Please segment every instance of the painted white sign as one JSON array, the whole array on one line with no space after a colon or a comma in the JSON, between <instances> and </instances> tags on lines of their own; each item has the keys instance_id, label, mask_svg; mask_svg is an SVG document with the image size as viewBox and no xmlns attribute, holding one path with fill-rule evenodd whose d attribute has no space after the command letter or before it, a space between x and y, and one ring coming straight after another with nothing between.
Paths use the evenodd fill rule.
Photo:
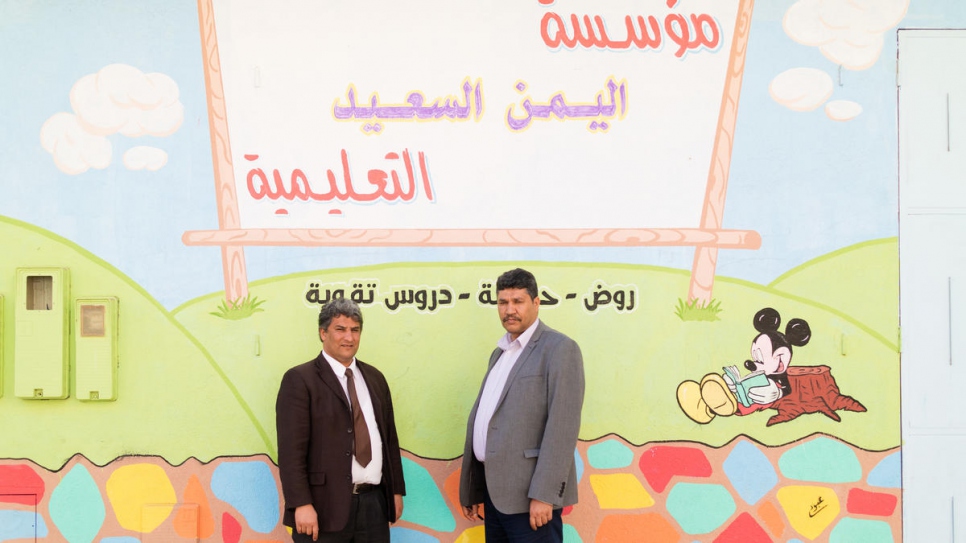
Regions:
<instances>
[{"instance_id":1,"label":"painted white sign","mask_svg":"<svg viewBox=\"0 0 966 543\"><path fill-rule=\"evenodd\" d=\"M373 0L265 2L261 0L214 0L215 23L240 221L243 228L275 229L618 228L697 228L705 195L739 0L656 0L607 2L534 0L386 2Z\"/></svg>"}]
</instances>

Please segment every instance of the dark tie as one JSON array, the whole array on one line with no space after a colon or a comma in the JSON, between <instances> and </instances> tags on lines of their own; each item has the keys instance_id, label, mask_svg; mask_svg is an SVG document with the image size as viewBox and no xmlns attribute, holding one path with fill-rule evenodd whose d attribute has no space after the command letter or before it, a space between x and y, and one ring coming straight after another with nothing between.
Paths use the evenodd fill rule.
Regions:
<instances>
[{"instance_id":1,"label":"dark tie","mask_svg":"<svg viewBox=\"0 0 966 543\"><path fill-rule=\"evenodd\" d=\"M356 459L363 468L368 465L371 460L372 453L369 432L358 398L351 369L347 368L345 372L349 397L353 420L354 446L354 452Z\"/></svg>"}]
</instances>

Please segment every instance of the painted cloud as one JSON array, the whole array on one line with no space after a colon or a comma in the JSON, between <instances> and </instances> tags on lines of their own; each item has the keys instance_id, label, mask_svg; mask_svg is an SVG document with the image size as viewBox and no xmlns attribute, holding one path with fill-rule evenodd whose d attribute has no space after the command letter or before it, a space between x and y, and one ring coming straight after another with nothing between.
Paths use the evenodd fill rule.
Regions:
<instances>
[{"instance_id":1,"label":"painted cloud","mask_svg":"<svg viewBox=\"0 0 966 543\"><path fill-rule=\"evenodd\" d=\"M167 163L167 153L161 149L147 146L136 146L125 152L123 156L123 162L126 167L131 170L140 170L144 169L152 171L157 171Z\"/></svg>"},{"instance_id":2,"label":"painted cloud","mask_svg":"<svg viewBox=\"0 0 966 543\"><path fill-rule=\"evenodd\" d=\"M60 170L69 174L79 174L92 167L102 169L109 165L112 152L110 142L104 137L117 133L130 137L149 136L165 137L180 129L184 116L184 108L179 99L179 88L171 78L161 73L146 74L131 66L122 64L111 64L96 73L84 76L75 83L70 92L70 100L74 113L57 113L46 122L41 130L41 139L45 149L53 155L55 163ZM137 164L138 168L132 168L125 157L125 164L130 168L155 170L166 164L167 156L163 151L156 149L145 158L145 151L136 151L130 163Z\"/></svg>"},{"instance_id":3,"label":"painted cloud","mask_svg":"<svg viewBox=\"0 0 966 543\"><path fill-rule=\"evenodd\" d=\"M897 24L905 16L910 0L799 0L788 9L783 20L783 26L787 35L803 45L819 47L823 55L835 64L851 70L863 70L872 66L879 57L883 46L883 33Z\"/></svg>"},{"instance_id":4,"label":"painted cloud","mask_svg":"<svg viewBox=\"0 0 966 543\"><path fill-rule=\"evenodd\" d=\"M769 86L769 93L776 102L795 111L811 111L822 105L832 94L834 87L832 79L826 72L812 68L794 68L781 73L773 79Z\"/></svg>"}]
</instances>

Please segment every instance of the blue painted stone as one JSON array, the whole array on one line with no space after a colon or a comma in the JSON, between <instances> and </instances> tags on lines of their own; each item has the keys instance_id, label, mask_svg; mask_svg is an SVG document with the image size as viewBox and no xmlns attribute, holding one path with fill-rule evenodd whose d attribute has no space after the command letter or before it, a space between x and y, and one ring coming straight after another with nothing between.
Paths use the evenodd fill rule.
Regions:
<instances>
[{"instance_id":1,"label":"blue painted stone","mask_svg":"<svg viewBox=\"0 0 966 543\"><path fill-rule=\"evenodd\" d=\"M408 528L396 527L390 528L390 539L392 543L440 543L439 539L428 534ZM404 504L404 514L407 506Z\"/></svg>"},{"instance_id":2,"label":"blue painted stone","mask_svg":"<svg viewBox=\"0 0 966 543\"><path fill-rule=\"evenodd\" d=\"M624 468L630 466L634 458L634 453L627 446L615 439L611 439L606 441L590 446L587 451L588 460L591 466L598 469L609 469Z\"/></svg>"},{"instance_id":3,"label":"blue painted stone","mask_svg":"<svg viewBox=\"0 0 966 543\"><path fill-rule=\"evenodd\" d=\"M803 543L801 540L797 539L792 539L787 542L788 543Z\"/></svg>"},{"instance_id":4,"label":"blue painted stone","mask_svg":"<svg viewBox=\"0 0 966 543\"><path fill-rule=\"evenodd\" d=\"M834 527L829 536L829 543L893 543L892 530L887 522L872 520L868 520L845 517Z\"/></svg>"},{"instance_id":5,"label":"blue painted stone","mask_svg":"<svg viewBox=\"0 0 966 543\"><path fill-rule=\"evenodd\" d=\"M568 524L563 524L563 543L582 543L582 539L580 537L578 532L572 525Z\"/></svg>"},{"instance_id":6,"label":"blue painted stone","mask_svg":"<svg viewBox=\"0 0 966 543\"><path fill-rule=\"evenodd\" d=\"M729 491L723 485L709 484L677 483L671 490L667 497L666 508L685 533L692 535L709 533L718 528L732 516L736 510L736 505Z\"/></svg>"},{"instance_id":7,"label":"blue painted stone","mask_svg":"<svg viewBox=\"0 0 966 543\"><path fill-rule=\"evenodd\" d=\"M774 468L771 463L761 450L749 442L742 441L737 443L723 463L723 471L741 498L750 505L754 505L773 488L778 484L778 478Z\"/></svg>"},{"instance_id":8,"label":"blue painted stone","mask_svg":"<svg viewBox=\"0 0 966 543\"><path fill-rule=\"evenodd\" d=\"M901 452L895 452L880 461L870 472L867 478L867 482L871 486L889 488L901 488Z\"/></svg>"},{"instance_id":9,"label":"blue painted stone","mask_svg":"<svg viewBox=\"0 0 966 543\"><path fill-rule=\"evenodd\" d=\"M0 510L0 541L20 539L30 539L47 537L48 530L44 521L41 516L31 511L5 510Z\"/></svg>"},{"instance_id":10,"label":"blue painted stone","mask_svg":"<svg viewBox=\"0 0 966 543\"><path fill-rule=\"evenodd\" d=\"M437 485L427 470L415 462L407 458L403 458L402 462L407 491L407 495L404 499L403 513L401 520L424 526L433 530L445 532L453 532L456 527L456 521Z\"/></svg>"},{"instance_id":11,"label":"blue painted stone","mask_svg":"<svg viewBox=\"0 0 966 543\"><path fill-rule=\"evenodd\" d=\"M267 463L256 461L250 462L224 462L218 465L212 475L210 487L214 495L231 506L243 517L250 528L259 533L271 533L280 522L279 497L275 480Z\"/></svg>"},{"instance_id":12,"label":"blue painted stone","mask_svg":"<svg viewBox=\"0 0 966 543\"><path fill-rule=\"evenodd\" d=\"M779 459L778 465L781 472L785 477L803 481L827 483L846 483L859 481L862 477L862 468L852 449L848 446L832 439L821 437L795 447L785 452Z\"/></svg>"},{"instance_id":13,"label":"blue painted stone","mask_svg":"<svg viewBox=\"0 0 966 543\"><path fill-rule=\"evenodd\" d=\"M101 539L99 543L140 543L140 540L138 538L126 536L118 536L114 537L109 537Z\"/></svg>"},{"instance_id":14,"label":"blue painted stone","mask_svg":"<svg viewBox=\"0 0 966 543\"><path fill-rule=\"evenodd\" d=\"M583 460L580 455L579 450L575 449L574 455L575 457L575 468L577 477L577 481L580 482L585 468Z\"/></svg>"},{"instance_id":15,"label":"blue painted stone","mask_svg":"<svg viewBox=\"0 0 966 543\"><path fill-rule=\"evenodd\" d=\"M76 464L59 482L51 494L48 510L51 520L66 540L72 543L92 543L97 535L105 519L104 499L89 472L83 465Z\"/></svg>"}]
</instances>

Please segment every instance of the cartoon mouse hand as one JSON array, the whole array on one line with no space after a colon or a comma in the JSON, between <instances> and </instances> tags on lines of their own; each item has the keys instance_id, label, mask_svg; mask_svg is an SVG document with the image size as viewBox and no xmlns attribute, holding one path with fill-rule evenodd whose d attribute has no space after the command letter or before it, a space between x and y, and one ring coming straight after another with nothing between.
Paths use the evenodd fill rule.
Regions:
<instances>
[{"instance_id":1,"label":"cartoon mouse hand","mask_svg":"<svg viewBox=\"0 0 966 543\"><path fill-rule=\"evenodd\" d=\"M751 388L748 392L748 398L753 402L757 404L766 404L771 403L781 398L782 392L777 382L769 379L769 385L765 386Z\"/></svg>"}]
</instances>

